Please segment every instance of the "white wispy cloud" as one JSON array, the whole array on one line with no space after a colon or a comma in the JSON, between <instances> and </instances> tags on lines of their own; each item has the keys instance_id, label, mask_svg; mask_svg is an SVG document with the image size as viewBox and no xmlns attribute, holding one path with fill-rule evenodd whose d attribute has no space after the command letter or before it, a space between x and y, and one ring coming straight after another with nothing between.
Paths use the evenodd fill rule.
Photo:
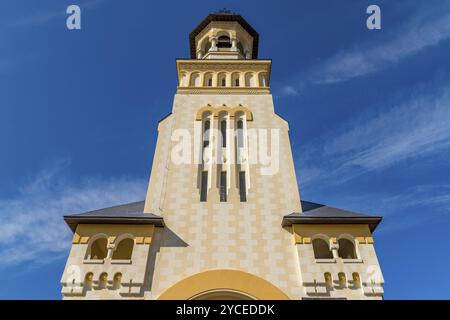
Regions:
<instances>
[{"instance_id":1,"label":"white wispy cloud","mask_svg":"<svg viewBox=\"0 0 450 320\"><path fill-rule=\"evenodd\" d=\"M335 130L328 132L310 144L306 145L298 166L300 176L306 178L301 180L302 185L309 184L316 184L320 181L326 181L330 183L342 183L363 173L375 171L379 171L410 159L428 156L442 152L447 152L450 148L450 86L448 85L437 92L430 94L417 94L409 98L407 102L396 105L390 108L383 107L377 112L371 112L355 117Z\"/></svg>"},{"instance_id":2,"label":"white wispy cloud","mask_svg":"<svg viewBox=\"0 0 450 320\"><path fill-rule=\"evenodd\" d=\"M302 72L302 77L290 80L293 82L281 88L280 95L285 96L297 95L303 87L309 84L328 84L341 82L374 73L387 68L426 49L437 46L441 43L450 39L450 16L448 2L438 6L431 10L417 9L418 14L401 26L395 31L387 34L381 39L375 41L363 40L363 42L355 43L349 48L338 53L313 66L307 71ZM375 32L383 33L384 29Z\"/></svg>"},{"instance_id":3,"label":"white wispy cloud","mask_svg":"<svg viewBox=\"0 0 450 320\"><path fill-rule=\"evenodd\" d=\"M294 86L287 85L283 87L282 87L281 91L282 95L291 96L295 96L299 95L300 91L299 89L294 87Z\"/></svg>"},{"instance_id":4,"label":"white wispy cloud","mask_svg":"<svg viewBox=\"0 0 450 320\"><path fill-rule=\"evenodd\" d=\"M389 38L382 42L378 42L373 45L367 44L357 45L353 48L339 53L327 60L314 71L313 82L318 83L333 83L347 80L375 72L385 68L403 59L413 55L427 48L435 46L442 42L450 38L450 15L447 10L444 15L440 16L440 13L430 18L416 17L401 28L393 37Z\"/></svg>"},{"instance_id":5,"label":"white wispy cloud","mask_svg":"<svg viewBox=\"0 0 450 320\"><path fill-rule=\"evenodd\" d=\"M128 202L137 201L144 199L146 187L145 179L119 178L111 179L85 178L81 183L73 184L65 178L63 173L69 166L69 161L59 161L54 167L42 171L31 182L20 189L16 197L6 198L0 198L0 257L0 266L7 266L26 262L30 265L44 263L66 254L70 246L71 233L63 220L62 216L66 214L77 213Z\"/></svg>"},{"instance_id":6,"label":"white wispy cloud","mask_svg":"<svg viewBox=\"0 0 450 320\"><path fill-rule=\"evenodd\" d=\"M379 193L348 196L343 197L344 199L336 199L336 205L341 206L350 205L363 212L382 215L384 220L377 230L378 233L384 233L395 232L413 227L419 224L441 222L448 221L450 214L450 184L439 184L437 185L422 185L410 187L400 193L390 194L379 192Z\"/></svg>"}]
</instances>

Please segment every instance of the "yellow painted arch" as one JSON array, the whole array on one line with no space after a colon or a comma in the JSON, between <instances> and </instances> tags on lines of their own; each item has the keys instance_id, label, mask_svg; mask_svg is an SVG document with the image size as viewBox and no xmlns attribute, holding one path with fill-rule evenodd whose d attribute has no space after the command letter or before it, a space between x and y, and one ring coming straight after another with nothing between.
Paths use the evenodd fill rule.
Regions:
<instances>
[{"instance_id":1,"label":"yellow painted arch","mask_svg":"<svg viewBox=\"0 0 450 320\"><path fill-rule=\"evenodd\" d=\"M196 120L202 120L202 117L205 112L211 112L212 115L216 117L222 112L227 112L230 116L234 116L239 112L245 113L247 122L248 121L252 121L253 117L252 112L248 109L242 106L238 106L233 108L230 108L226 106L221 106L217 108L213 108L210 104L199 109L196 114Z\"/></svg>"},{"instance_id":2,"label":"yellow painted arch","mask_svg":"<svg viewBox=\"0 0 450 320\"><path fill-rule=\"evenodd\" d=\"M257 276L240 270L224 269L216 269L202 272L192 275L176 283L161 294L158 299L163 300L187 300L200 294L214 290L219 290L240 292L260 300L288 300L289 298L286 294L273 284Z\"/></svg>"}]
</instances>

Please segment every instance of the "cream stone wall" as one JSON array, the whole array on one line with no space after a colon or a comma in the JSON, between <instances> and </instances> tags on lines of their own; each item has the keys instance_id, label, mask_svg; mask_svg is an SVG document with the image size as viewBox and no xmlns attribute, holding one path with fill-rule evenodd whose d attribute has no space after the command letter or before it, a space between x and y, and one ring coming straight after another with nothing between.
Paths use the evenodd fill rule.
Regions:
<instances>
[{"instance_id":1,"label":"cream stone wall","mask_svg":"<svg viewBox=\"0 0 450 320\"><path fill-rule=\"evenodd\" d=\"M311 244L297 244L291 228L281 228L282 217L287 214L301 211L299 195L288 133L288 123L275 114L271 94L241 94L235 91L230 94L201 94L193 89L190 94L176 94L174 100L173 113L159 124L159 135L146 202L145 211L163 216L167 227L156 231L153 246L158 248L150 298L156 299L172 286L186 278L208 270L223 269L240 270L265 279L280 289L291 299L321 296L316 294L317 283L312 293L310 283L319 282L323 277L323 273L329 271L335 277L340 272L345 272L349 280L356 269L362 277L367 277L367 265L378 265L372 244L365 244L358 247L362 260L354 263L337 260L334 265L314 262ZM170 152L176 142L169 139L175 129L186 129L193 135L197 111L208 104L214 108L243 106L251 111L254 120L247 123L248 127L265 129L278 128L280 132L280 169L275 175L261 176L260 164L250 166L251 187L248 192L247 202L239 202L238 191L235 176L235 166L232 166L232 185L227 203L219 202L218 183L214 180L206 202L199 202L198 165L175 165L170 160ZM347 288L333 290L323 297L359 299L380 298L382 291L376 286L374 295L367 290L350 289L351 285ZM235 146L232 140L232 151ZM212 125L217 128L217 123Z\"/></svg>"},{"instance_id":2,"label":"cream stone wall","mask_svg":"<svg viewBox=\"0 0 450 320\"><path fill-rule=\"evenodd\" d=\"M301 211L300 198L289 139L287 122L275 114L272 95L261 92L243 94L239 91L227 88L217 90L233 90L228 94L203 94L194 88L189 90L175 95L172 113L158 124L158 137L144 211L164 217L165 227L122 225L79 225L74 235L72 247L62 279L62 294L65 299L154 299L171 297L167 292L176 292L185 279L193 279L206 272L215 270L220 274L228 270L235 270L263 280L272 285L280 290L274 297L285 295L291 299L314 298L381 299L383 281L373 245L373 238L367 225L296 225L284 228L280 225L284 215ZM195 124L201 121L201 110L210 110L214 114L213 127L217 129L219 110L242 110L249 112L247 124L248 129L280 129L279 169L274 175L263 175L260 169L266 165L254 164L249 166L250 183L246 202L240 202L235 165L230 166L230 185L227 202L220 202L216 165L212 165L212 179L207 202L200 202L199 175L199 164L177 164L172 161L171 152L178 141L171 138L177 129L187 130L194 138ZM359 259L345 260L338 258L327 260L316 260L311 242L316 236L327 237L333 246L342 235L355 242ZM114 262L110 259L116 240L124 235L129 235L135 240L135 244L131 261ZM109 255L103 262L85 260L91 240L104 234L108 239ZM100 287L100 275L107 273L107 288ZM361 280L361 286L355 286L352 276L357 273ZM119 287L115 285L114 276L120 272L122 276ZM325 273L330 273L332 280L331 287L325 280ZM87 285L86 278L87 273L92 273L92 285ZM234 155L235 139L230 139L229 147ZM345 274L345 286L339 282L339 274ZM230 121L230 129L234 130L234 121ZM208 287L208 283L199 286Z\"/></svg>"},{"instance_id":3,"label":"cream stone wall","mask_svg":"<svg viewBox=\"0 0 450 320\"><path fill-rule=\"evenodd\" d=\"M296 298L303 294L302 288L291 284L298 283L298 265L296 261L296 250L290 232L281 228L282 215L300 211L300 200L290 146L287 123L275 114L271 95L216 95L176 94L174 101L173 113L160 124L158 142L145 210L163 216L166 224L166 230L161 230L160 244L161 248L157 258L151 297L156 298L172 285L186 277L209 269L226 268L242 270L264 278L285 291L289 296ZM164 159L170 159L170 151L175 143L170 141L171 132L178 128L187 129L193 136L195 117L198 109L208 104L219 109L223 104L234 107L240 104L252 111L254 121L247 122L248 128L278 128L280 132L280 168L277 174L264 176L260 173L260 165L254 165L250 167L251 186L248 193L247 202L239 202L233 165L231 188L227 203L219 202L218 189L213 187L205 203L199 202L199 190L197 182L198 165L176 165ZM166 245L167 242L179 245ZM156 203L160 203L157 209Z\"/></svg>"},{"instance_id":4,"label":"cream stone wall","mask_svg":"<svg viewBox=\"0 0 450 320\"><path fill-rule=\"evenodd\" d=\"M142 299L151 287L151 279L148 275L148 271L154 264L155 252L150 250L153 235L156 228L152 225L147 226L125 225L98 225L84 224L78 226L73 238L72 246L61 281L62 287L62 294L64 299ZM90 244L100 237L108 238L108 256L101 260L93 260L86 257ZM124 238L133 239L134 245L131 260L112 260L112 254L117 244ZM106 273L106 286L101 285L101 275ZM120 282L113 279L120 274ZM88 274L92 275L91 281L87 281Z\"/></svg>"},{"instance_id":5,"label":"cream stone wall","mask_svg":"<svg viewBox=\"0 0 450 320\"><path fill-rule=\"evenodd\" d=\"M314 298L337 298L360 299L378 299L382 298L384 280L378 262L373 244L373 239L367 225L293 225L294 236L294 240L297 248L299 265L301 276L301 283L304 287L307 296ZM357 259L344 259L337 257L330 259L315 259L312 241L315 238L320 238L329 242L331 248L339 249L337 243L339 238L344 238L349 240L354 243L357 255ZM327 284L325 277L326 272L331 276L331 283ZM345 275L344 283L341 283L339 277L340 273ZM357 274L358 281L354 281L354 274Z\"/></svg>"},{"instance_id":6,"label":"cream stone wall","mask_svg":"<svg viewBox=\"0 0 450 320\"><path fill-rule=\"evenodd\" d=\"M340 298L357 299L378 299L382 297L383 280L375 253L371 232L366 225L297 225L282 227L283 216L302 210L289 137L288 123L276 114L270 89L271 59L256 60L259 35L238 16L221 12L218 17L208 16L212 20L192 33L190 53L198 59L177 59L178 83L171 114L158 123L158 136L144 208L144 212L163 216L164 227L149 225L106 224L78 225L61 282L63 298L68 299L152 299L191 298L215 289L242 290L245 296L264 299ZM346 237L356 245L358 258L350 261L338 258L315 260L312 239L324 236L335 251L339 237ZM259 150L261 146L260 136L250 135L250 131L267 134L270 142L273 131L279 138L279 147L274 154L271 148L274 144L269 142L269 161L276 161L276 167L266 172L270 164L259 161L251 163L250 151L255 144ZM219 129L219 120L227 119L227 130L230 134L226 148L219 146L217 133L212 134L210 144L202 155L201 132L208 116L213 130ZM128 261L112 261L112 253L123 236L134 240L133 257ZM99 261L86 258L91 244L97 237L106 237L108 246L108 257ZM175 152L186 135L190 141L188 162L174 162ZM235 135L238 118L244 121L244 130L248 133L243 148L237 148ZM224 167L227 174L227 202L220 202L219 178ZM208 194L206 203L200 201L201 171L208 171ZM241 203L238 176L244 168L247 191L246 201ZM221 158L227 161L220 166L206 162L222 151ZM354 285L353 276L357 273L361 280L361 286ZM332 284L325 282L325 275L330 275ZM238 157L243 164L235 164Z\"/></svg>"}]
</instances>

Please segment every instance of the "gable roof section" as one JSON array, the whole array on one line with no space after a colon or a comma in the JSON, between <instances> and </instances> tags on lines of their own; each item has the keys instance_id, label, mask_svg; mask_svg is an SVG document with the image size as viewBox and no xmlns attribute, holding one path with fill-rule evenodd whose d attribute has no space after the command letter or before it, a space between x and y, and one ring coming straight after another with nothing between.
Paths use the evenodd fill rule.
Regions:
<instances>
[{"instance_id":1,"label":"gable roof section","mask_svg":"<svg viewBox=\"0 0 450 320\"><path fill-rule=\"evenodd\" d=\"M135 202L106 208L78 214L67 215L63 218L74 233L78 224L152 224L158 227L164 227L164 222L162 217L151 213L143 213L145 201L138 201L140 202Z\"/></svg>"},{"instance_id":2,"label":"gable roof section","mask_svg":"<svg viewBox=\"0 0 450 320\"><path fill-rule=\"evenodd\" d=\"M371 232L373 232L381 221L383 217L379 216L373 216L332 207L308 201L301 201L302 208L303 212L299 213L293 213L283 216L282 227L289 226L293 224L367 224L369 227Z\"/></svg>"}]
</instances>

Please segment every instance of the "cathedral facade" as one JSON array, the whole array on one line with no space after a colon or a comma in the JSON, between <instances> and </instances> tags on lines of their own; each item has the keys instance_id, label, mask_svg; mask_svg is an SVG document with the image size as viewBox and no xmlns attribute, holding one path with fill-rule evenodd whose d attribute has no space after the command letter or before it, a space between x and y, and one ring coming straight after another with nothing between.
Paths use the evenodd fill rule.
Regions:
<instances>
[{"instance_id":1,"label":"cathedral facade","mask_svg":"<svg viewBox=\"0 0 450 320\"><path fill-rule=\"evenodd\" d=\"M292 156L288 122L276 114L270 89L271 60L258 59L259 34L241 16L225 11L208 15L190 34L190 59L176 60L178 83L171 113L158 123L158 138L146 198L142 201L63 217L73 232L72 246L62 278L62 295L64 299L381 299L383 295L383 279L375 251L372 235L382 217L366 215L301 200Z\"/></svg>"}]
</instances>

